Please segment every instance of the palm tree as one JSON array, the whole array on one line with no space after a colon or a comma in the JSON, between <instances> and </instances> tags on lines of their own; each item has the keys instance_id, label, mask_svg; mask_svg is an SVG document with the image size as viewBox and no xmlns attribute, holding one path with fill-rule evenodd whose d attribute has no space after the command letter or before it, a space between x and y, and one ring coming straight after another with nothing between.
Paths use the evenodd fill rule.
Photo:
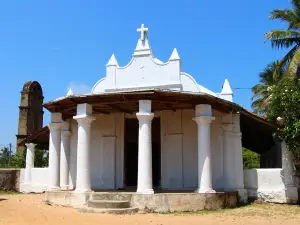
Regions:
<instances>
[{"instance_id":1,"label":"palm tree","mask_svg":"<svg viewBox=\"0 0 300 225\"><path fill-rule=\"evenodd\" d=\"M255 113L257 113L261 115L263 115L267 112L269 103L270 103L272 96L272 91L275 85L280 81L284 74L284 70L278 66L280 62L276 61L267 65L265 69L259 75L260 79L260 83L252 87L252 94L253 92L252 100L254 100L252 104L252 107ZM277 70L276 76L274 76L274 72Z\"/></svg>"},{"instance_id":2,"label":"palm tree","mask_svg":"<svg viewBox=\"0 0 300 225\"><path fill-rule=\"evenodd\" d=\"M271 12L270 19L277 19L288 24L288 29L284 30L273 30L265 34L266 38L266 41L271 40L272 47L283 48L288 48L289 50L287 54L280 60L274 72L274 76L278 76L282 67L285 71L285 76L294 79L300 77L300 71L299 67L300 63L300 0L291 0L292 5L292 9L283 9L275 10Z\"/></svg>"}]
</instances>

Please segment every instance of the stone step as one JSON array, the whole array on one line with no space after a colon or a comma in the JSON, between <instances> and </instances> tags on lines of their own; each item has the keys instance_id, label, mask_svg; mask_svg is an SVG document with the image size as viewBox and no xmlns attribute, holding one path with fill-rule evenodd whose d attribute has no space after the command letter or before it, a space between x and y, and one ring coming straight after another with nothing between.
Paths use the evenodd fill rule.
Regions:
<instances>
[{"instance_id":1,"label":"stone step","mask_svg":"<svg viewBox=\"0 0 300 225\"><path fill-rule=\"evenodd\" d=\"M100 208L83 207L79 207L81 208L77 208L76 207L77 211L85 213L99 213L116 214L133 214L138 212L138 208L124 208L118 209L114 208L98 209Z\"/></svg>"},{"instance_id":2,"label":"stone step","mask_svg":"<svg viewBox=\"0 0 300 225\"><path fill-rule=\"evenodd\" d=\"M94 193L92 194L90 199L93 200L107 200L124 201L129 201L130 203L132 195L133 194L119 193L121 194L117 193Z\"/></svg>"},{"instance_id":3,"label":"stone step","mask_svg":"<svg viewBox=\"0 0 300 225\"><path fill-rule=\"evenodd\" d=\"M94 208L98 208L102 209L111 208L117 209L124 208L129 208L130 206L130 202L128 201L124 201L106 200L89 200L87 204L88 207Z\"/></svg>"}]
</instances>

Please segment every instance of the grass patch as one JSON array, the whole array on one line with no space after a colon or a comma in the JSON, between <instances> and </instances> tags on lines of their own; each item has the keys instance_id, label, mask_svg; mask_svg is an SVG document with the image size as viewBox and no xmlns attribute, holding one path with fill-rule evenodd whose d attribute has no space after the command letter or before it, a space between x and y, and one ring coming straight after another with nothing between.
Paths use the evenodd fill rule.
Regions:
<instances>
[{"instance_id":1,"label":"grass patch","mask_svg":"<svg viewBox=\"0 0 300 225\"><path fill-rule=\"evenodd\" d=\"M227 209L222 209L218 210L210 210L194 211L178 212L168 212L160 213L158 214L167 215L179 215L177 216L186 215L205 215L209 214L220 213L226 210Z\"/></svg>"},{"instance_id":2,"label":"grass patch","mask_svg":"<svg viewBox=\"0 0 300 225\"><path fill-rule=\"evenodd\" d=\"M252 202L245 205L239 205L235 208L228 208L216 210L207 210L188 212L172 212L160 213L158 214L167 215L177 215L182 216L187 215L185 216L194 215L205 215L216 214L216 216L221 216L223 215L243 217L248 216L259 216L266 217L276 215L290 216L296 214L300 214L300 206L296 205L277 204L259 203Z\"/></svg>"},{"instance_id":3,"label":"grass patch","mask_svg":"<svg viewBox=\"0 0 300 225\"><path fill-rule=\"evenodd\" d=\"M235 209L238 209L236 208L223 208L225 209L209 210L194 211L178 212L170 212L160 213L158 214L169 215L200 215L217 214L223 214L229 212L230 212ZM237 208L245 208L249 205L244 205L240 207Z\"/></svg>"},{"instance_id":4,"label":"grass patch","mask_svg":"<svg viewBox=\"0 0 300 225\"><path fill-rule=\"evenodd\" d=\"M22 193L14 191L2 190L0 190L0 195L11 195L18 194L22 194Z\"/></svg>"}]
</instances>

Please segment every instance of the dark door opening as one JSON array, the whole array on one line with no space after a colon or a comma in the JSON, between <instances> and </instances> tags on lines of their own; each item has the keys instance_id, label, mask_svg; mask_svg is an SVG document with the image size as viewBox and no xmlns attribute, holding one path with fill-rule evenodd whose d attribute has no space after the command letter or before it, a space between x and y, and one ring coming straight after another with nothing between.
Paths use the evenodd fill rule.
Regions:
<instances>
[{"instance_id":1,"label":"dark door opening","mask_svg":"<svg viewBox=\"0 0 300 225\"><path fill-rule=\"evenodd\" d=\"M139 125L137 119L125 118L125 132L124 160L125 182L125 186L137 186L138 161L138 141ZM160 145L161 147L160 138L160 118L154 118L152 121L152 168L153 186L157 188L160 184L161 172L161 152Z\"/></svg>"}]
</instances>

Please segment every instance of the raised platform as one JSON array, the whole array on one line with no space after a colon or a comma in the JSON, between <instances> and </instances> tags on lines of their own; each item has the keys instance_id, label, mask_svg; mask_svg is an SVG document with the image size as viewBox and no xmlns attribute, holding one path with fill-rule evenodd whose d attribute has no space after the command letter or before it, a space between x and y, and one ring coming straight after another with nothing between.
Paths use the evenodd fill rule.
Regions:
<instances>
[{"instance_id":1,"label":"raised platform","mask_svg":"<svg viewBox=\"0 0 300 225\"><path fill-rule=\"evenodd\" d=\"M238 200L238 196L237 192L228 192L206 193L204 194L200 193L176 192L156 193L152 195L144 195L133 192L118 192L114 191L110 192L99 192L77 193L73 191L48 191L45 195L46 202L53 204L73 207L78 209L83 212L92 212L111 213L111 208L107 208L106 210L99 209L98 207L94 208L90 207L91 203L98 201L101 206L110 204L104 204L103 202L121 202L128 202L128 208L135 209L141 212L179 212L190 211L213 210L236 207ZM123 209L124 212L129 212L123 208Z\"/></svg>"}]
</instances>

